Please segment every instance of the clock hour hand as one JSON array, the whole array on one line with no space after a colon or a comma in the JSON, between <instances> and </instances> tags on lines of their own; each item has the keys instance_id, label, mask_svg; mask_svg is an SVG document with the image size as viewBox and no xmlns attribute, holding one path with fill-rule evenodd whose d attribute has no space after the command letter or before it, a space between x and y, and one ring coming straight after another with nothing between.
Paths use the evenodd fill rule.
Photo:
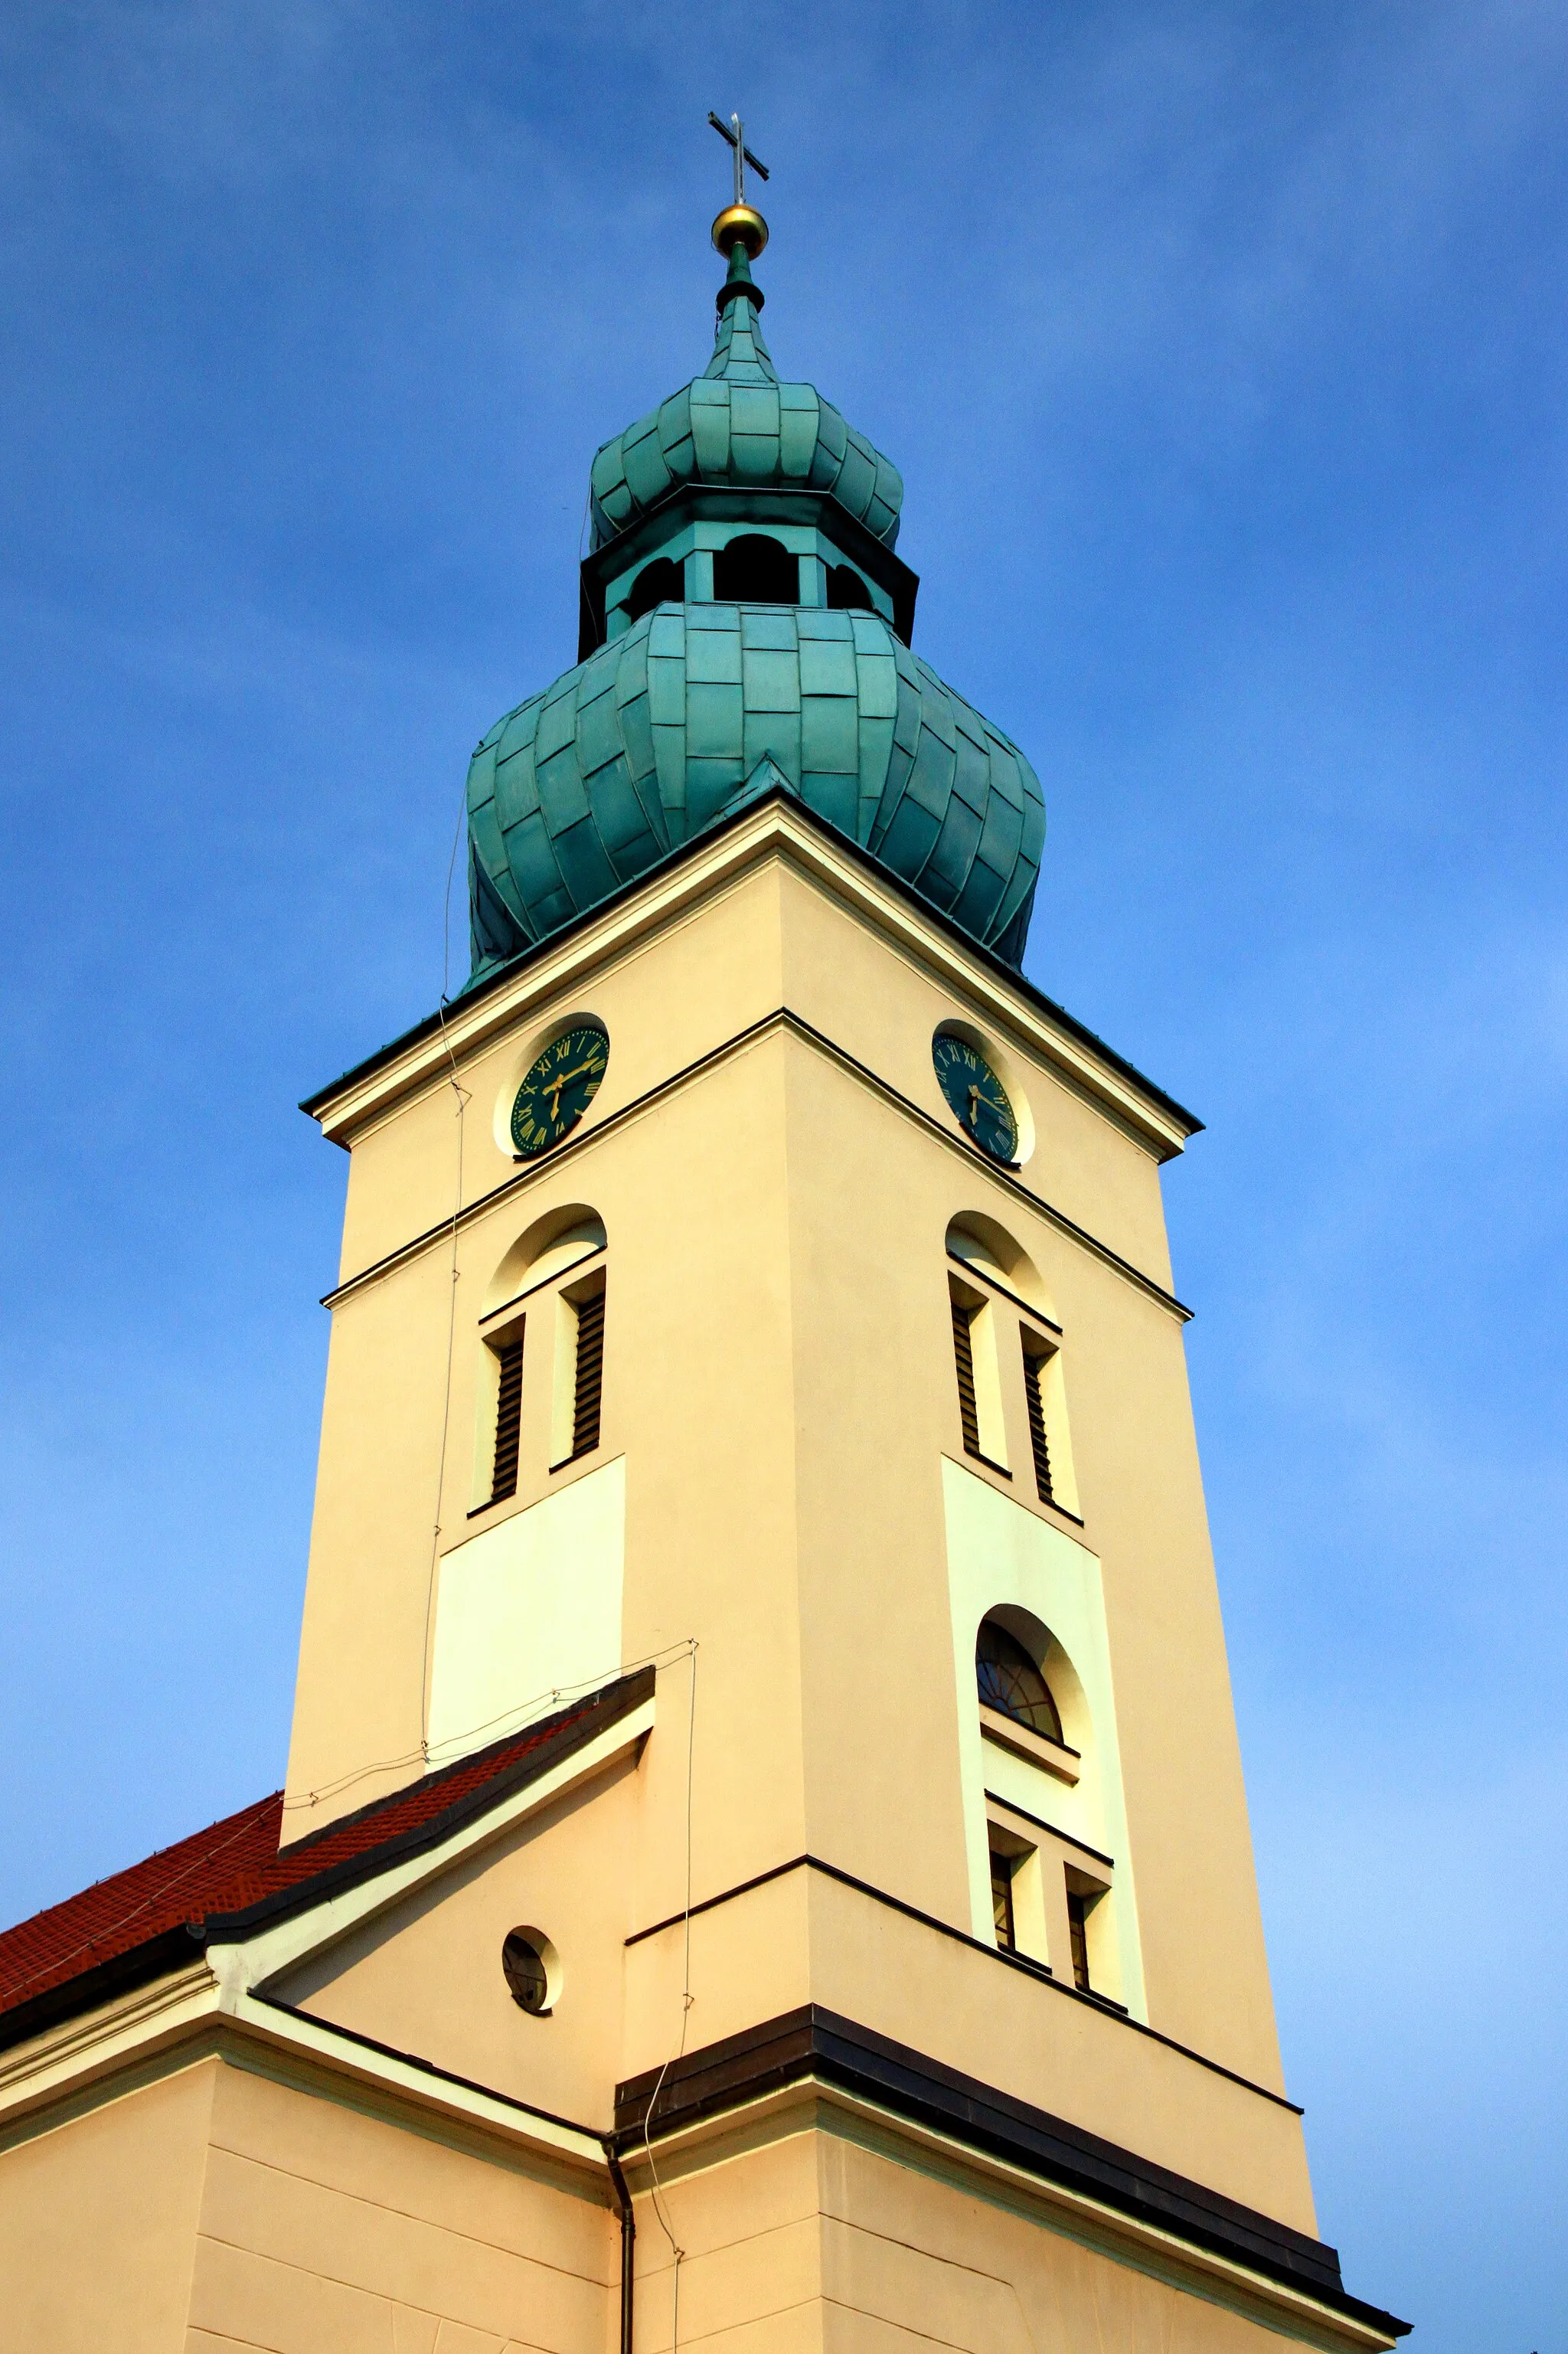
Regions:
<instances>
[{"instance_id":1,"label":"clock hour hand","mask_svg":"<svg viewBox=\"0 0 1568 2354\"><path fill-rule=\"evenodd\" d=\"M1010 1124L1011 1117L1009 1107L987 1094L983 1094L979 1086L972 1083L969 1090L969 1120L971 1129L978 1131L980 1107L983 1103L1000 1123Z\"/></svg>"}]
</instances>

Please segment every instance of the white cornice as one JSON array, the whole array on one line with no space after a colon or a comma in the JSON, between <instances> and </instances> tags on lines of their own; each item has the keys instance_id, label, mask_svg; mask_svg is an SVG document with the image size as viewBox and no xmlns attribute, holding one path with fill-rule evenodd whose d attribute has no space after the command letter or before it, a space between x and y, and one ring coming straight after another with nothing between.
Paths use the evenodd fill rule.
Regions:
<instances>
[{"instance_id":1,"label":"white cornice","mask_svg":"<svg viewBox=\"0 0 1568 2354\"><path fill-rule=\"evenodd\" d=\"M84 2099L111 2100L138 2088L162 2072L182 2070L215 2055L265 2068L304 2065L316 2074L376 2089L397 2107L479 2129L518 2148L603 2176L604 2145L597 2133L444 2073L433 2063L376 2048L330 2021L284 2009L239 1988L222 1987L204 1965L72 2023L69 2038L42 2037L11 2055L0 2080L0 2144L45 2129L79 2112Z\"/></svg>"},{"instance_id":2,"label":"white cornice","mask_svg":"<svg viewBox=\"0 0 1568 2354\"><path fill-rule=\"evenodd\" d=\"M1161 1161L1181 1151L1194 1129L1152 1089L1040 1003L1023 982L1013 985L860 860L837 845L795 804L781 796L762 804L577 928L556 948L544 947L509 981L468 1004L458 1001L439 1023L361 1076L352 1074L313 1099L313 1112L327 1137L346 1146L400 1099L435 1085L518 1021L622 959L649 938L778 856L851 909L895 948L1080 1091L1096 1099Z\"/></svg>"},{"instance_id":3,"label":"white cornice","mask_svg":"<svg viewBox=\"0 0 1568 2354\"><path fill-rule=\"evenodd\" d=\"M288 2057L376 2089L418 2112L482 2129L510 2143L594 2172L602 2180L606 2168L604 2144L599 2134L469 2082L463 2082L414 2057L381 2050L330 2021L283 2009L244 1992L224 2007L224 2016L263 2056Z\"/></svg>"},{"instance_id":4,"label":"white cornice","mask_svg":"<svg viewBox=\"0 0 1568 2354\"><path fill-rule=\"evenodd\" d=\"M215 1974L193 1948L193 1963L36 2036L0 2055L0 2132L16 2118L71 2095L104 2077L149 2060L195 2032L217 2015L218 1996Z\"/></svg>"}]
</instances>

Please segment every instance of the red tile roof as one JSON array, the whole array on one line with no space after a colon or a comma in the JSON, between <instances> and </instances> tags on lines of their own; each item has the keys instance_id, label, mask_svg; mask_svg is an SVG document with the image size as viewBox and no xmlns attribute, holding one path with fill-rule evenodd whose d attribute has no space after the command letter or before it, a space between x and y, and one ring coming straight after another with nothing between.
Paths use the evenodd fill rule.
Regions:
<instances>
[{"instance_id":1,"label":"red tile roof","mask_svg":"<svg viewBox=\"0 0 1568 2354\"><path fill-rule=\"evenodd\" d=\"M235 1883L250 1882L276 1862L283 1794L279 1791L0 1934L0 2012L10 2009L205 1912Z\"/></svg>"},{"instance_id":2,"label":"red tile roof","mask_svg":"<svg viewBox=\"0 0 1568 2354\"><path fill-rule=\"evenodd\" d=\"M338 1884L371 1875L386 1850L430 1844L546 1767L557 1751L574 1748L636 1704L652 1687L652 1671L626 1679L452 1766L433 1773L280 1850L283 1793L273 1794L0 1934L0 2016L27 2005L188 1925L193 1925L192 1960L206 1932L260 1908L280 1910L321 1881Z\"/></svg>"}]
</instances>

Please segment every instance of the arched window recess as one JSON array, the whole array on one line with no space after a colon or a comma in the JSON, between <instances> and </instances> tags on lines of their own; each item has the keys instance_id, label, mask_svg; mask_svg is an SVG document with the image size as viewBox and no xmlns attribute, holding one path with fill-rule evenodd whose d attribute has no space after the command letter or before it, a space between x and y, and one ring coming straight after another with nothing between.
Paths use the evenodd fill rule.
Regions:
<instances>
[{"instance_id":1,"label":"arched window recess","mask_svg":"<svg viewBox=\"0 0 1568 2354\"><path fill-rule=\"evenodd\" d=\"M1078 1781L1082 1755L1065 1740L1060 1711L1040 1660L1018 1636L992 1614L980 1623L976 1647L976 1681L982 1734L999 1746L1040 1766L1071 1786Z\"/></svg>"},{"instance_id":2,"label":"arched window recess","mask_svg":"<svg viewBox=\"0 0 1568 2354\"><path fill-rule=\"evenodd\" d=\"M880 616L906 646L911 641L919 579L886 548L853 530L842 509L823 513L813 521L793 499L775 529L736 528L742 519L730 509L722 517L710 513L698 493L698 513L683 496L662 510L638 556L619 537L584 560L580 585L578 660L614 641L661 604L757 604ZM768 523L777 510L755 520Z\"/></svg>"},{"instance_id":3,"label":"arched window recess","mask_svg":"<svg viewBox=\"0 0 1568 2354\"><path fill-rule=\"evenodd\" d=\"M946 1248L949 1260L981 1281L1059 1339L1063 1329L1048 1310L1040 1279L1027 1256L995 1222L976 1215L953 1219L947 1231Z\"/></svg>"},{"instance_id":4,"label":"arched window recess","mask_svg":"<svg viewBox=\"0 0 1568 2354\"><path fill-rule=\"evenodd\" d=\"M955 1370L964 1453L1011 1481L1015 1454L1027 1460L1037 1500L1082 1525L1068 1426L1062 1354L1063 1329L1049 1311L1040 1276L1025 1252L996 1222L979 1214L967 1214L950 1222L946 1235Z\"/></svg>"},{"instance_id":5,"label":"arched window recess","mask_svg":"<svg viewBox=\"0 0 1568 2354\"><path fill-rule=\"evenodd\" d=\"M471 1519L510 1500L542 1495L556 1474L599 1450L601 1442L607 1278L605 1226L595 1212L574 1204L535 1221L503 1257L492 1279L480 1317Z\"/></svg>"},{"instance_id":6,"label":"arched window recess","mask_svg":"<svg viewBox=\"0 0 1568 2354\"><path fill-rule=\"evenodd\" d=\"M608 1244L603 1222L592 1212L574 1208L564 1213L557 1212L527 1231L502 1260L488 1291L480 1320L482 1330L523 1302L527 1297L604 1252Z\"/></svg>"}]
</instances>

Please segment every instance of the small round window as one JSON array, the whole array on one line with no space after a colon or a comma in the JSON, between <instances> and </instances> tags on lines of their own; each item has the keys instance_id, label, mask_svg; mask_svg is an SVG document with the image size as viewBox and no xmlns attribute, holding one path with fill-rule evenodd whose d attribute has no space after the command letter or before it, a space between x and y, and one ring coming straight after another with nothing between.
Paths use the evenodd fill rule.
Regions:
<instances>
[{"instance_id":1,"label":"small round window","mask_svg":"<svg viewBox=\"0 0 1568 2354\"><path fill-rule=\"evenodd\" d=\"M554 1950L534 1932L515 1928L506 1936L503 1948L503 1967L510 1992L521 2009L532 2015L545 2015L553 2006L550 1963Z\"/></svg>"},{"instance_id":2,"label":"small round window","mask_svg":"<svg viewBox=\"0 0 1568 2354\"><path fill-rule=\"evenodd\" d=\"M986 1619L980 1629L976 1657L977 1683L980 1702L1059 1744L1064 1738L1060 1717L1050 1690L1037 1664L1018 1640L996 1621Z\"/></svg>"}]
</instances>

